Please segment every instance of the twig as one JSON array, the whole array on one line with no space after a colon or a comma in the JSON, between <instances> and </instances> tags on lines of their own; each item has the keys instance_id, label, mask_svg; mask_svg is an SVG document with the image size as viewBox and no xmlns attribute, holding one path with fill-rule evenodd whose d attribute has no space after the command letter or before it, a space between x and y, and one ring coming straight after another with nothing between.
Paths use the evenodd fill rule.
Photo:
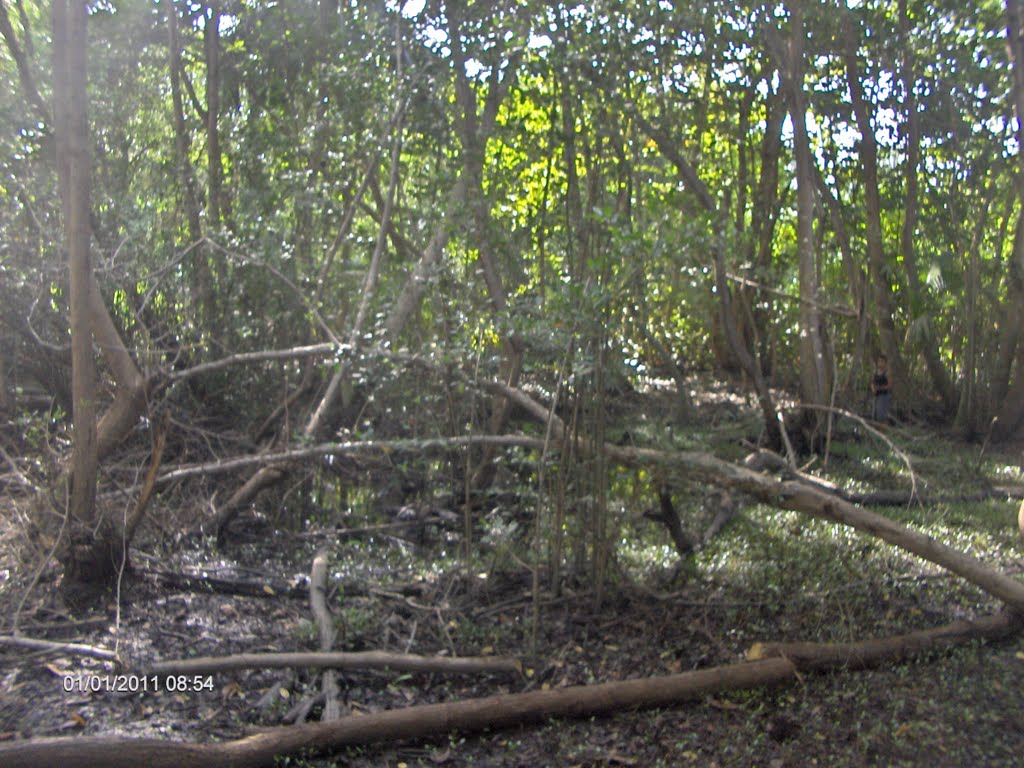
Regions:
<instances>
[{"instance_id":1,"label":"twig","mask_svg":"<svg viewBox=\"0 0 1024 768\"><path fill-rule=\"evenodd\" d=\"M857 422L867 431L885 443L901 460L906 466L910 475L912 485L910 498L912 502L917 496L917 477L910 460L908 456L900 449L882 432L874 428L863 418L847 410L830 406L804 404L802 407L814 410L828 411L851 419Z\"/></svg>"},{"instance_id":2,"label":"twig","mask_svg":"<svg viewBox=\"0 0 1024 768\"><path fill-rule=\"evenodd\" d=\"M191 377L216 371L234 365L272 360L284 360L325 355L342 351L343 347L333 343L322 343L318 344L277 350L265 350L256 352L240 353L216 360L194 366L190 368L172 373L168 377L170 381L177 382Z\"/></svg>"},{"instance_id":3,"label":"twig","mask_svg":"<svg viewBox=\"0 0 1024 768\"><path fill-rule=\"evenodd\" d=\"M112 661L118 660L115 652L107 649L83 644L54 641L16 636L2 635L0 639L0 645L25 648L36 650L68 653Z\"/></svg>"}]
</instances>

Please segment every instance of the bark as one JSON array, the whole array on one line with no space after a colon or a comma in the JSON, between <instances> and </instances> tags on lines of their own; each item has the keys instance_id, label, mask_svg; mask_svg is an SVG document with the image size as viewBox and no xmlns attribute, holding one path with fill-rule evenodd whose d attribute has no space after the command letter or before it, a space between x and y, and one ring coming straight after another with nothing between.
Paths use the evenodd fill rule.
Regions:
<instances>
[{"instance_id":1,"label":"bark","mask_svg":"<svg viewBox=\"0 0 1024 768\"><path fill-rule=\"evenodd\" d=\"M522 664L518 659L505 657L434 657L378 651L361 652L279 653L242 654L222 657L204 657L158 662L147 669L147 674L166 675L195 675L227 672L248 669L294 668L353 669L373 669L415 673L467 674L485 673L506 674L522 674Z\"/></svg>"},{"instance_id":2,"label":"bark","mask_svg":"<svg viewBox=\"0 0 1024 768\"><path fill-rule=\"evenodd\" d=\"M767 269L771 263L771 245L774 233L778 209L778 188L779 172L778 167L782 149L782 132L785 116L785 108L781 99L773 98L768 101L765 133L761 150L761 166L755 203L752 212L752 229L756 239L756 254L752 260L759 269Z\"/></svg>"},{"instance_id":3,"label":"bark","mask_svg":"<svg viewBox=\"0 0 1024 768\"><path fill-rule=\"evenodd\" d=\"M844 59L853 108L860 137L858 151L861 163L865 193L866 234L868 263L874 307L873 312L882 350L888 358L891 388L898 407L907 409L911 404L908 374L895 324L889 274L882 233L881 202L878 178L877 145L861 78L857 50L859 39L859 26L852 15L847 15L844 36Z\"/></svg>"},{"instance_id":4,"label":"bark","mask_svg":"<svg viewBox=\"0 0 1024 768\"><path fill-rule=\"evenodd\" d=\"M397 740L435 737L453 730L471 732L544 721L553 717L588 717L638 708L665 707L726 690L750 689L795 680L797 668L787 659L775 658L675 675L496 696L406 708L344 718L333 722L271 729L236 741L203 745L155 740L137 740L114 737L90 737L74 739L46 739L0 746L0 762L7 768L39 768L58 764L63 768L92 768L97 765L115 768L144 765L154 768L207 768L212 765L234 768L275 765L275 757L305 752L320 753L347 746Z\"/></svg>"},{"instance_id":5,"label":"bark","mask_svg":"<svg viewBox=\"0 0 1024 768\"><path fill-rule=\"evenodd\" d=\"M95 341L116 384L114 401L99 422L96 449L99 460L105 458L114 450L137 423L140 416L146 409L147 380L136 364L120 336L102 299L98 285L93 277L90 287L90 314Z\"/></svg>"}]
</instances>

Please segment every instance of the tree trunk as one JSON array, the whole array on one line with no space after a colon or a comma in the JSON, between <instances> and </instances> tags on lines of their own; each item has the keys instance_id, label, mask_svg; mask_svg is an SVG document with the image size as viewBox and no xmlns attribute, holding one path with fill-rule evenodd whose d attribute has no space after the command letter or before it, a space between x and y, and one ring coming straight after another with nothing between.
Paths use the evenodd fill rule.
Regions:
<instances>
[{"instance_id":1,"label":"tree trunk","mask_svg":"<svg viewBox=\"0 0 1024 768\"><path fill-rule=\"evenodd\" d=\"M54 92L59 173L64 211L64 239L70 271L70 316L72 347L73 444L70 498L71 524L71 546L64 556L66 573L71 581L88 581L92 579L93 569L89 532L95 527L97 470L96 373L92 345L92 318L90 297L93 279L90 252L90 169L86 82L87 14L84 1L55 0L53 7L54 60Z\"/></svg>"},{"instance_id":2,"label":"tree trunk","mask_svg":"<svg viewBox=\"0 0 1024 768\"><path fill-rule=\"evenodd\" d=\"M899 8L902 49L902 74L906 115L906 128L907 146L905 166L905 190L904 219L901 233L900 248L911 304L911 313L923 312L920 279L916 262L915 240L919 199L919 177L921 132L916 99L914 93L915 80L912 44L907 13L907 0L900 0ZM938 344L930 319L926 317L925 328L921 346L933 387L940 396L947 414L951 414L956 406L956 391L948 370L941 361Z\"/></svg>"},{"instance_id":3,"label":"tree trunk","mask_svg":"<svg viewBox=\"0 0 1024 768\"><path fill-rule=\"evenodd\" d=\"M509 66L499 87L500 72L497 67L492 68L490 80L491 87L481 116L474 90L466 71L466 53L461 44L460 21L457 14L449 12L449 38L456 42L452 47L456 84L455 91L462 118L456 122L462 146L463 176L467 181L467 199L471 212L471 240L475 246L493 312L498 316L507 310L507 298L500 273L493 255L490 207L483 185L486 143L491 133L501 101L511 85L517 68ZM524 354L523 343L513 334L506 334L502 340L500 379L509 386L516 387L522 370ZM475 490L483 490L493 481L495 449L487 445L466 482ZM496 394L492 402L489 429L490 434L499 434L505 430L512 406L502 394Z\"/></svg>"},{"instance_id":4,"label":"tree trunk","mask_svg":"<svg viewBox=\"0 0 1024 768\"><path fill-rule=\"evenodd\" d=\"M882 232L881 205L878 177L877 145L862 82L860 78L857 51L860 27L852 14L848 14L845 22L844 55L848 82L856 121L861 136L858 146L865 189L865 206L868 265L874 302L874 316L882 350L888 358L891 387L898 407L905 409L912 407L907 370L896 329Z\"/></svg>"},{"instance_id":5,"label":"tree trunk","mask_svg":"<svg viewBox=\"0 0 1024 768\"><path fill-rule=\"evenodd\" d=\"M207 127L208 179L207 222L210 230L215 231L219 228L221 219L221 192L223 171L218 124L220 105L220 9L219 0L211 0L208 4L209 12L205 25L204 35L207 69L206 87L207 105L206 109Z\"/></svg>"},{"instance_id":6,"label":"tree trunk","mask_svg":"<svg viewBox=\"0 0 1024 768\"><path fill-rule=\"evenodd\" d=\"M746 345L736 325L731 292L729 288L724 239L727 227L724 217L720 215L714 199L687 158L682 155L668 135L648 121L635 107L631 112L643 131L654 140L665 157L674 164L680 177L696 197L702 208L711 215L713 232L712 248L715 270L715 290L717 294L719 318L732 351L742 368L753 381L756 395L763 415L768 444L775 450L781 450L783 443L778 417L756 349L752 351Z\"/></svg>"},{"instance_id":7,"label":"tree trunk","mask_svg":"<svg viewBox=\"0 0 1024 768\"><path fill-rule=\"evenodd\" d=\"M169 67L175 140L175 153L178 172L178 180L182 191L190 244L194 246L192 253L192 292L201 318L208 329L211 318L208 311L213 295L212 278L205 248L198 245L202 237L200 209L192 166L189 156L189 137L185 118L181 89L182 67L178 26L179 22L177 4L172 2L167 6L169 47Z\"/></svg>"},{"instance_id":8,"label":"tree trunk","mask_svg":"<svg viewBox=\"0 0 1024 768\"><path fill-rule=\"evenodd\" d=\"M1024 332L1024 207L1018 215L1013 251L1007 267L1007 297L1003 307L996 364L992 382L992 396L997 418L992 434L995 439L1006 439L1015 434L1024 420L1024 360L1019 352L1020 340ZM1024 146L1024 75L1024 13L1020 0L1006 0L1007 38L1013 69L1013 92L1017 123L1016 137L1019 146ZM1018 151L1019 173L1024 173L1024 152ZM1017 191L1020 204L1024 206L1024 187L1017 183ZM1010 381L1016 359L1016 380L1011 391Z\"/></svg>"},{"instance_id":9,"label":"tree trunk","mask_svg":"<svg viewBox=\"0 0 1024 768\"><path fill-rule=\"evenodd\" d=\"M815 173L806 124L807 105L803 89L803 44L805 32L799 7L792 11L790 38L785 48L782 74L792 122L797 184L798 220L797 224L800 297L800 392L802 402L812 405L827 404L830 390L830 372L826 363L823 324L820 307L820 290L814 233L814 202ZM820 412L805 412L804 424L806 429L813 429L820 418Z\"/></svg>"}]
</instances>

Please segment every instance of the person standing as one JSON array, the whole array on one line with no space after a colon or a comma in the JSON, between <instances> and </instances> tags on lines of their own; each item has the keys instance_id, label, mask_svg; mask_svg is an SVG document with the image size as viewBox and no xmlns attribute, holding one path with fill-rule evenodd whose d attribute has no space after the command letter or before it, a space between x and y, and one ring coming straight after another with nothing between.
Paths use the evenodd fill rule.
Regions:
<instances>
[{"instance_id":1,"label":"person standing","mask_svg":"<svg viewBox=\"0 0 1024 768\"><path fill-rule=\"evenodd\" d=\"M888 423L891 400L890 385L887 368L887 356L879 355L876 361L876 370L871 381L871 390L873 397L872 419L882 423Z\"/></svg>"}]
</instances>

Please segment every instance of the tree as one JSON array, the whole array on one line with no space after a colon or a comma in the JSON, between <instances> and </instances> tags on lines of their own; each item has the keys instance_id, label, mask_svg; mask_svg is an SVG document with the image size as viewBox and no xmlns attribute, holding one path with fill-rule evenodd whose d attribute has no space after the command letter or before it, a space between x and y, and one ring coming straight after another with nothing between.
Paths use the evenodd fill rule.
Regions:
<instances>
[{"instance_id":1,"label":"tree","mask_svg":"<svg viewBox=\"0 0 1024 768\"><path fill-rule=\"evenodd\" d=\"M70 326L72 343L73 451L70 478L71 545L66 555L66 573L72 581L92 581L102 577L109 565L80 534L93 528L96 520L96 478L98 465L96 407L96 374L92 345L93 341L91 303L93 279L90 251L90 174L86 79L87 21L86 3L75 0L55 0L53 7L54 60L54 111L58 153L58 164L64 219L64 240L70 276Z\"/></svg>"}]
</instances>

